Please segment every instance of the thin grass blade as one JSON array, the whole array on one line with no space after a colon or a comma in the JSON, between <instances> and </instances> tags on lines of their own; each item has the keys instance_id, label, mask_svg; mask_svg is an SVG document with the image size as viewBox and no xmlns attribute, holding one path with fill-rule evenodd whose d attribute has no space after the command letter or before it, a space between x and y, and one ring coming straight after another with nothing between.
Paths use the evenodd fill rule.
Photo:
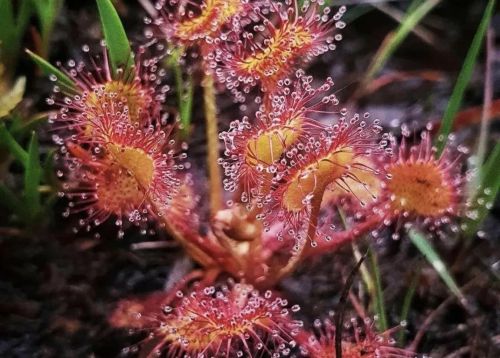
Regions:
<instances>
[{"instance_id":1,"label":"thin grass blade","mask_svg":"<svg viewBox=\"0 0 500 358\"><path fill-rule=\"evenodd\" d=\"M400 316L400 320L401 324L407 320L410 309L416 289L417 288L420 276L420 272L418 270L413 276L413 277L405 295L402 307ZM404 346L405 334L404 330L401 330L398 335L398 343L400 346Z\"/></svg>"},{"instance_id":2,"label":"thin grass blade","mask_svg":"<svg viewBox=\"0 0 500 358\"><path fill-rule=\"evenodd\" d=\"M14 214L19 217L23 214L23 206L21 202L15 195L11 190L2 183L0 183L0 205Z\"/></svg>"},{"instance_id":3,"label":"thin grass blade","mask_svg":"<svg viewBox=\"0 0 500 358\"><path fill-rule=\"evenodd\" d=\"M13 74L18 61L17 61L21 47L21 41L26 29L31 12L31 0L22 0L18 1L17 14L14 11L13 4L17 3L10 0L0 0L0 62L6 67L8 72L7 75Z\"/></svg>"},{"instance_id":4,"label":"thin grass blade","mask_svg":"<svg viewBox=\"0 0 500 358\"><path fill-rule=\"evenodd\" d=\"M415 27L441 0L427 0L406 16L394 33L387 38L375 56L362 82L361 88L364 88L384 66L392 55Z\"/></svg>"},{"instance_id":5,"label":"thin grass blade","mask_svg":"<svg viewBox=\"0 0 500 358\"><path fill-rule=\"evenodd\" d=\"M372 273L372 277L374 278L375 290L376 294L374 298L375 311L378 318L377 325L379 330L383 332L388 329L388 324L386 311L385 307L383 291L380 272L379 270L378 261L376 254L371 247L368 252L370 266Z\"/></svg>"},{"instance_id":6,"label":"thin grass blade","mask_svg":"<svg viewBox=\"0 0 500 358\"><path fill-rule=\"evenodd\" d=\"M33 4L36 10L37 15L40 23L42 42L40 51L44 56L48 56L49 44L50 38L58 15L62 7L64 0L33 0Z\"/></svg>"},{"instance_id":7,"label":"thin grass blade","mask_svg":"<svg viewBox=\"0 0 500 358\"><path fill-rule=\"evenodd\" d=\"M175 86L177 97L181 127L181 133L183 138L187 138L189 134L191 125L192 108L194 91L194 82L191 74L189 74L186 81L184 80L181 67L179 63L183 50L182 48L172 49L171 54L164 63L174 71Z\"/></svg>"},{"instance_id":8,"label":"thin grass blade","mask_svg":"<svg viewBox=\"0 0 500 358\"><path fill-rule=\"evenodd\" d=\"M54 163L55 163L55 159L54 159L57 152L57 149L53 149L48 152L46 157L44 161L43 162L42 171L43 169L43 179L44 183L47 183L50 187L55 188L59 185L59 181L57 177L55 168Z\"/></svg>"},{"instance_id":9,"label":"thin grass blade","mask_svg":"<svg viewBox=\"0 0 500 358\"><path fill-rule=\"evenodd\" d=\"M436 142L437 154L441 154L446 145L448 136L452 130L454 120L462 104L465 91L471 79L476 62L488 27L494 10L496 0L489 0L480 23L474 37L471 45L468 51L464 62L446 109L442 120Z\"/></svg>"},{"instance_id":10,"label":"thin grass blade","mask_svg":"<svg viewBox=\"0 0 500 358\"><path fill-rule=\"evenodd\" d=\"M465 220L466 225L465 236L470 237L477 233L482 223L486 217L500 190L500 177L499 173L500 163L500 142L496 144L496 145L483 166L480 171L480 181L479 188L481 189L476 198L476 206L470 210L470 217Z\"/></svg>"},{"instance_id":11,"label":"thin grass blade","mask_svg":"<svg viewBox=\"0 0 500 358\"><path fill-rule=\"evenodd\" d=\"M67 75L44 59L26 48L26 52L31 59L35 62L45 75L50 76L55 76L56 80L55 82L69 90L75 90L76 86L75 82Z\"/></svg>"},{"instance_id":12,"label":"thin grass blade","mask_svg":"<svg viewBox=\"0 0 500 358\"><path fill-rule=\"evenodd\" d=\"M123 69L126 78L133 70L133 64L134 66L133 55L129 41L122 23L118 14L115 8L110 0L97 0L97 4L99 12L104 35L106 41L106 45L109 51L109 55L112 68L115 75L117 74L118 69Z\"/></svg>"},{"instance_id":13,"label":"thin grass blade","mask_svg":"<svg viewBox=\"0 0 500 358\"><path fill-rule=\"evenodd\" d=\"M0 123L0 145L6 148L26 169L28 160L29 155L16 140L9 131L6 127L4 123Z\"/></svg>"},{"instance_id":14,"label":"thin grass blade","mask_svg":"<svg viewBox=\"0 0 500 358\"><path fill-rule=\"evenodd\" d=\"M28 160L24 177L24 195L26 210L30 219L34 219L37 213L39 213L41 208L40 195L38 188L40 183L41 175L42 174L39 159L39 152L37 134L33 132L30 142L28 152Z\"/></svg>"},{"instance_id":15,"label":"thin grass blade","mask_svg":"<svg viewBox=\"0 0 500 358\"><path fill-rule=\"evenodd\" d=\"M0 0L0 20L3 25L1 26L0 31L0 39L4 41L7 35L8 34L15 29L15 21L13 7L12 8L13 3L12 0Z\"/></svg>"},{"instance_id":16,"label":"thin grass blade","mask_svg":"<svg viewBox=\"0 0 500 358\"><path fill-rule=\"evenodd\" d=\"M447 267L445 263L438 254L424 235L412 228L409 232L409 236L412 242L434 268L443 281L451 292L458 297L458 299L463 303L467 302L455 281Z\"/></svg>"}]
</instances>

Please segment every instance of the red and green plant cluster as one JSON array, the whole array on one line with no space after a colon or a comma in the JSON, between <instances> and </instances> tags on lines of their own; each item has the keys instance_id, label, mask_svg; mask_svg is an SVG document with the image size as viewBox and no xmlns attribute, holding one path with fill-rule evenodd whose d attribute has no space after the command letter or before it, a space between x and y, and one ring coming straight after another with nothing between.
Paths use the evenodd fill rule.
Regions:
<instances>
[{"instance_id":1,"label":"red and green plant cluster","mask_svg":"<svg viewBox=\"0 0 500 358\"><path fill-rule=\"evenodd\" d=\"M103 221L114 220L122 237L129 226L166 230L200 266L171 292L155 294L142 299L123 301L109 320L114 326L146 330L151 334L138 346L146 355L176 357L310 356L316 357L366 357L413 357L411 352L394 347L391 331L377 333L372 322L365 316L343 332L336 346L336 330L331 320L316 321L312 330L294 317L299 309L277 293L276 284L307 260L333 251L362 237L382 235L389 231L395 239L409 227L440 234L461 229L456 219L470 212L464 203L466 178L460 165L465 156L451 144L439 153L433 145L430 130L414 136L405 128L401 139L384 131L378 120L365 113L354 113L341 105L335 94L333 78L320 80L306 73L306 63L335 48L342 37L344 6L334 13L320 1L266 0L142 1L150 17L146 22L146 43L132 51L110 1L97 0L106 38L99 56L88 55L89 46L83 46L85 61L72 60L56 69L44 64L55 88L47 103L58 110L51 118L54 140L60 147L59 161L64 166L58 173L63 183L61 193L69 204L63 215L79 214L79 230L95 230ZM186 136L192 129L184 111L185 88L178 88L179 112L174 121L165 103L171 89L165 84L172 58L190 74L201 74L207 133L209 213L198 200L206 186L195 178L187 154ZM240 117L218 132L216 93L226 92L240 108Z\"/></svg>"}]
</instances>

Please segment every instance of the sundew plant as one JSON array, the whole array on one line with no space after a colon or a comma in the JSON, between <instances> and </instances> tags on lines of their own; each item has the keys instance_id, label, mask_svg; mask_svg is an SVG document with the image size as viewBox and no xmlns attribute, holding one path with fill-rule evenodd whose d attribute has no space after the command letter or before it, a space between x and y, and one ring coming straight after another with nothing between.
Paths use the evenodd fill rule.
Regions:
<instances>
[{"instance_id":1,"label":"sundew plant","mask_svg":"<svg viewBox=\"0 0 500 358\"><path fill-rule=\"evenodd\" d=\"M441 33L460 27L452 5L440 0L381 2L310 0L95 0L76 5L60 0L0 0L0 256L2 260L0 311L7 317L6 338L0 339L0 354L13 357L118 356L192 358L233 357L395 358L400 357L495 357L500 350L498 209L494 203L500 186L500 145L498 141L498 97L494 0L470 6L468 31L459 32L463 49L440 49ZM409 70L398 56L412 41L458 63L448 73L436 64ZM390 19L389 30L381 39L377 15Z\"/></svg>"}]
</instances>

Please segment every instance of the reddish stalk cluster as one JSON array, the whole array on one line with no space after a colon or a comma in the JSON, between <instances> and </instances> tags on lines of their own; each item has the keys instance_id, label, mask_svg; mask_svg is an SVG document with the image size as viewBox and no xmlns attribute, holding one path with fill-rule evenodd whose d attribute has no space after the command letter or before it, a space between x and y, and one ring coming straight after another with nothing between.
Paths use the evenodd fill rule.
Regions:
<instances>
[{"instance_id":1,"label":"reddish stalk cluster","mask_svg":"<svg viewBox=\"0 0 500 358\"><path fill-rule=\"evenodd\" d=\"M332 79L317 87L302 68L291 78L289 73L300 63L291 59L306 59L330 49L328 38L334 27L343 28L340 18L345 9L330 17L328 7L320 14L318 2L307 3L299 10L296 2L252 1L219 2L208 0L200 5L174 1L157 3L155 23L166 37L175 41L178 46L200 46L210 42L212 53L231 52L213 61L214 73L222 73L248 45L250 50L243 58L258 60L259 75L250 75L262 89L263 97L257 97L260 107L253 117L235 121L220 136L225 145L224 157L219 160L225 172L224 188L234 194L233 206L213 214L212 230L202 236L189 218L196 206L196 193L189 177L177 173L185 167L181 162L185 155L175 155L178 151L162 118L162 104L168 87L162 85L163 70L159 70L159 58L144 60L141 53L131 70L113 69L104 50L100 66L94 59L90 69L83 63L69 62L66 72L75 83L74 87L54 86L55 95L47 101L61 109L52 119L57 130L56 141L63 146L63 153L70 169L64 188L70 201L67 213L87 211L87 218L81 220L81 225L99 224L112 215L120 225L125 220L141 224L149 217L158 217L176 239L197 252L194 258L205 264L242 277L250 273L246 270L255 264L263 269L250 280L268 280L268 276L286 274L271 257L290 245L290 238L295 243L294 258L322 252L393 222L421 222L431 227L448 223L452 217L461 214L460 201L464 180L449 149L437 158L428 134L424 135L420 144L408 147L405 140L399 145L389 134L381 134L382 129L377 121L338 108L338 100L332 92ZM337 229L337 207L348 214L357 213L347 229ZM269 233L274 233L283 244L272 245L270 254L262 247ZM244 17L255 26L238 28L233 24ZM229 38L236 35L247 38L233 46ZM275 55L285 62L266 60ZM276 39L272 36L285 36L286 40Z\"/></svg>"}]
</instances>

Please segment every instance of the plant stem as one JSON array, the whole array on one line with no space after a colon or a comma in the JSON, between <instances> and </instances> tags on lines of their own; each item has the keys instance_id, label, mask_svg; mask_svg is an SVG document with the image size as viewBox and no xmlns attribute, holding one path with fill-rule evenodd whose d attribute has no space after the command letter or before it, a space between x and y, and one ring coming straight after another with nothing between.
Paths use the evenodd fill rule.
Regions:
<instances>
[{"instance_id":1,"label":"plant stem","mask_svg":"<svg viewBox=\"0 0 500 358\"><path fill-rule=\"evenodd\" d=\"M288 274L293 271L302 260L305 255L308 240L311 242L315 242L315 238L317 229L317 225L319 217L319 213L321 208L321 204L324 194L327 185L322 185L314 191L312 200L311 201L311 211L307 233L307 237L303 239L300 247L294 255L290 259L287 264L281 269L273 279L277 281Z\"/></svg>"},{"instance_id":2,"label":"plant stem","mask_svg":"<svg viewBox=\"0 0 500 358\"><path fill-rule=\"evenodd\" d=\"M495 53L494 35L493 30L490 25L486 33L486 54L484 80L484 99L482 109L479 137L477 143L477 147L475 155L475 167L480 168L484 163L486 155L489 129L489 119L491 116L491 112L493 97L493 90L494 86L492 73ZM480 179L476 179L472 181L468 191L469 198L472 199L476 194Z\"/></svg>"},{"instance_id":3,"label":"plant stem","mask_svg":"<svg viewBox=\"0 0 500 358\"><path fill-rule=\"evenodd\" d=\"M313 197L311 201L311 211L309 225L306 239L309 239L312 244L315 240L317 230L317 226L319 218L320 208L321 210L321 204L326 187L325 185L318 190L316 190Z\"/></svg>"},{"instance_id":4,"label":"plant stem","mask_svg":"<svg viewBox=\"0 0 500 358\"><path fill-rule=\"evenodd\" d=\"M206 251L201 248L200 246L195 244L186 238L184 234L166 220L162 220L162 222L165 226L165 231L183 246L188 254L197 262L204 267L210 267L214 266L214 262L212 258L208 255Z\"/></svg>"},{"instance_id":5,"label":"plant stem","mask_svg":"<svg viewBox=\"0 0 500 358\"><path fill-rule=\"evenodd\" d=\"M318 241L318 245L315 247L308 247L304 256L308 257L319 254L322 254L327 251L331 252L331 251L340 246L348 242L350 242L376 228L380 225L381 220L379 216L375 215L371 215L369 219L354 226L347 230L337 232L331 235L331 240L328 241L324 240Z\"/></svg>"},{"instance_id":6,"label":"plant stem","mask_svg":"<svg viewBox=\"0 0 500 358\"><path fill-rule=\"evenodd\" d=\"M402 322L407 320L413 298L420 279L420 269L418 269L414 275L409 286L404 298L403 304L400 317L400 321ZM397 339L400 346L403 346L405 342L405 331L401 330L398 335Z\"/></svg>"},{"instance_id":7,"label":"plant stem","mask_svg":"<svg viewBox=\"0 0 500 358\"><path fill-rule=\"evenodd\" d=\"M375 296L375 286L372 278L365 264L366 263L361 263L360 268L360 272L363 280L370 295L373 297ZM345 231L350 230L350 227L345 214L343 210L339 207L337 207L338 212ZM354 242L352 242L352 247L354 256L356 261L360 261L363 256L360 252L358 245Z\"/></svg>"},{"instance_id":8,"label":"plant stem","mask_svg":"<svg viewBox=\"0 0 500 358\"><path fill-rule=\"evenodd\" d=\"M373 283L373 279L365 264L363 263L360 267L360 271L362 279L370 296L374 298L376 292L375 288L375 284ZM358 262L362 257L362 255L357 244L353 242L352 244L353 252L355 258Z\"/></svg>"},{"instance_id":9,"label":"plant stem","mask_svg":"<svg viewBox=\"0 0 500 358\"><path fill-rule=\"evenodd\" d=\"M387 317L385 308L383 291L377 256L375 252L370 248L368 253L373 274L376 291L376 295L373 297L376 311L379 319L377 325L382 332L388 329Z\"/></svg>"},{"instance_id":10,"label":"plant stem","mask_svg":"<svg viewBox=\"0 0 500 358\"><path fill-rule=\"evenodd\" d=\"M439 157L446 146L448 137L448 136L452 129L454 120L462 104L466 89L472 77L473 71L483 42L483 38L486 32L495 8L495 0L489 0L487 4L481 21L477 29L470 47L467 53L463 64L445 112L442 119L440 128L435 145L437 149L437 154Z\"/></svg>"},{"instance_id":11,"label":"plant stem","mask_svg":"<svg viewBox=\"0 0 500 358\"><path fill-rule=\"evenodd\" d=\"M213 217L219 209L220 210L222 203L222 192L221 187L222 179L220 168L218 164L219 152L218 127L217 123L216 100L216 96L213 77L210 73L205 73L202 85L204 92L203 96L204 102L206 127L207 145L207 163L209 179L210 205L210 212Z\"/></svg>"},{"instance_id":12,"label":"plant stem","mask_svg":"<svg viewBox=\"0 0 500 358\"><path fill-rule=\"evenodd\" d=\"M179 63L183 49L173 49L171 55L165 63L172 68L174 75L177 98L179 109L179 114L181 126L181 133L182 139L186 139L190 133L193 95L194 91L194 86L191 73L189 74L187 80L184 81L182 73L182 69Z\"/></svg>"}]
</instances>

